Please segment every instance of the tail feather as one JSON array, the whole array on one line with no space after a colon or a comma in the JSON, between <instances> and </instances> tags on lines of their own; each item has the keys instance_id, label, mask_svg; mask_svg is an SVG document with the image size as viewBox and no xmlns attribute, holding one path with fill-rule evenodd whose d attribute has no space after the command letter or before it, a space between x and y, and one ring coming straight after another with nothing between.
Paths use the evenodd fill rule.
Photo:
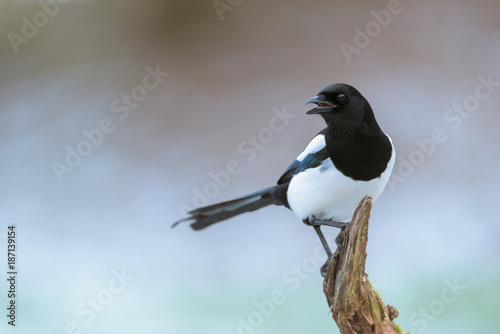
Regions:
<instances>
[{"instance_id":1,"label":"tail feather","mask_svg":"<svg viewBox=\"0 0 500 334\"><path fill-rule=\"evenodd\" d=\"M276 203L271 195L275 187L270 187L237 199L208 206L195 209L189 212L189 216L176 222L172 226L172 228L184 221L194 221L189 225L195 230L200 230L218 222L228 219L240 214L257 210L261 208Z\"/></svg>"}]
</instances>

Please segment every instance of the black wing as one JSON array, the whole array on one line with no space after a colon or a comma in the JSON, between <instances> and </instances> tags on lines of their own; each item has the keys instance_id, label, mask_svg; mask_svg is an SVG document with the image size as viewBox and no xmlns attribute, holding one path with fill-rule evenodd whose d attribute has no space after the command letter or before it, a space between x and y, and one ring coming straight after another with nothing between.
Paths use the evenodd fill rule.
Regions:
<instances>
[{"instance_id":1,"label":"black wing","mask_svg":"<svg viewBox=\"0 0 500 334\"><path fill-rule=\"evenodd\" d=\"M307 155L300 161L296 160L291 164L280 178L276 184L282 184L291 180L293 176L309 168L319 167L322 163L322 162L329 158L329 156L326 147L316 152Z\"/></svg>"}]
</instances>

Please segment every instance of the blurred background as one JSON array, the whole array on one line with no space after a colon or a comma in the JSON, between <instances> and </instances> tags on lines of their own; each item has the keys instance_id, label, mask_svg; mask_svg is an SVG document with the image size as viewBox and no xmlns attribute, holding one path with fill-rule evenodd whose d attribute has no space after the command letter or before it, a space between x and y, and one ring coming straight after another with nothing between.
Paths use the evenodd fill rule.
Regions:
<instances>
[{"instance_id":1,"label":"blurred background","mask_svg":"<svg viewBox=\"0 0 500 334\"><path fill-rule=\"evenodd\" d=\"M380 125L392 138L399 156L390 183L372 210L366 271L386 302L399 308L398 324L414 333L499 333L500 225L495 203L499 184L500 24L499 1L314 1L152 1L0 1L0 146L2 159L0 182L0 261L3 277L7 277L7 227L16 224L18 277L16 328L7 325L7 279L0 279L1 333L339 333L324 298L319 268L325 259L315 232L282 207L267 208L194 233L186 224L171 230L170 225L195 206L226 200L272 185L313 136L324 127L323 119L305 115L304 101L332 82L346 82L356 87L370 101ZM338 230L328 230L331 241Z\"/></svg>"}]
</instances>

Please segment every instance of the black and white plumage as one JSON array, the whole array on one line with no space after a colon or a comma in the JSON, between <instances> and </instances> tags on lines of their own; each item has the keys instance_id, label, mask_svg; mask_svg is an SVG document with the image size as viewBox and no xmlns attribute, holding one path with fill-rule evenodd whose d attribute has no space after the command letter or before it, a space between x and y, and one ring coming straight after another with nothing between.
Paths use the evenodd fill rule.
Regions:
<instances>
[{"instance_id":1,"label":"black and white plumage","mask_svg":"<svg viewBox=\"0 0 500 334\"><path fill-rule=\"evenodd\" d=\"M375 201L384 189L393 168L395 160L395 151L390 138L382 131L377 123L371 107L366 99L353 87L346 84L333 84L326 87L315 96L307 100L305 104L312 103L318 105L306 114L320 114L328 126L317 134L303 151L281 176L276 185L234 200L196 209L190 212L188 217L176 222L173 226L185 221L192 221L191 228L199 230L242 213L256 210L269 205L282 205L290 209L307 224L314 226L329 257L331 253L320 229L321 225L343 227L350 221L357 206L364 196L370 195Z\"/></svg>"}]
</instances>

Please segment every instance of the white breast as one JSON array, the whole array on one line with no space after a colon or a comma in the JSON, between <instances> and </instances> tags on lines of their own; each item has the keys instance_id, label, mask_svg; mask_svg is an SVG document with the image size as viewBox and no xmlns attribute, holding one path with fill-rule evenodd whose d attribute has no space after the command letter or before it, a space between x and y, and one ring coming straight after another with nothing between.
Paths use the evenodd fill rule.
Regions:
<instances>
[{"instance_id":1,"label":"white breast","mask_svg":"<svg viewBox=\"0 0 500 334\"><path fill-rule=\"evenodd\" d=\"M373 200L377 199L385 187L393 168L396 154L393 146L391 158L385 171L378 178L368 181L356 181L344 175L336 169L330 159L326 159L323 164L315 168L310 168L292 177L287 194L289 205L294 212L299 218L304 219L313 216L319 219L331 220L338 222L350 222L354 212L362 198L367 195L371 196ZM318 151L325 145L323 135L315 137L316 142L313 147ZM300 156L306 152L313 142L312 142ZM392 140L389 138L392 146Z\"/></svg>"}]
</instances>

